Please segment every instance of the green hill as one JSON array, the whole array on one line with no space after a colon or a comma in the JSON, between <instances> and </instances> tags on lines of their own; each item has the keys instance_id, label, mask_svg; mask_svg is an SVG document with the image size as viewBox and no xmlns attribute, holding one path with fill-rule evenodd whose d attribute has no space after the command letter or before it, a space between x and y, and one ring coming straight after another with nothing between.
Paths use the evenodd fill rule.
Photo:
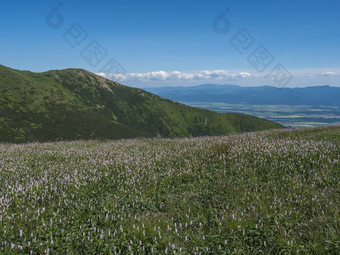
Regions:
<instances>
[{"instance_id":1,"label":"green hill","mask_svg":"<svg viewBox=\"0 0 340 255\"><path fill-rule=\"evenodd\" d=\"M223 114L187 106L163 98L143 90L122 85L81 69L54 70L42 73L36 73L11 69L0 65L0 142L18 142L64 140L105 138L110 139L138 137L185 137L215 135L281 128L279 124L267 120L240 114Z\"/></svg>"}]
</instances>

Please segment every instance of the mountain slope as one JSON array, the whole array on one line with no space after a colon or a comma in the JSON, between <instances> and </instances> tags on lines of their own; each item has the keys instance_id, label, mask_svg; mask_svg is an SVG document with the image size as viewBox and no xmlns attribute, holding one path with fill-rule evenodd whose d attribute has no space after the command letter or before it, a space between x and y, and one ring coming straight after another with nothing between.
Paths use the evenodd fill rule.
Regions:
<instances>
[{"instance_id":1,"label":"mountain slope","mask_svg":"<svg viewBox=\"0 0 340 255\"><path fill-rule=\"evenodd\" d=\"M20 71L0 66L0 142L15 142L65 140L99 138L111 139L137 137L184 137L210 135L219 135L249 131L281 128L282 126L267 120L240 114L222 114L211 111L186 106L160 97L140 89L133 88L116 83L81 69L54 70L42 73L34 73L27 71Z\"/></svg>"},{"instance_id":2,"label":"mountain slope","mask_svg":"<svg viewBox=\"0 0 340 255\"><path fill-rule=\"evenodd\" d=\"M242 87L234 85L226 85L206 84L204 85L189 87L172 87L146 88L144 89L150 92L172 100L184 102L223 102L231 104L279 105L308 105L317 106L321 105L328 106L340 106L340 87L320 86L301 88L278 88L269 86L251 87Z\"/></svg>"}]
</instances>

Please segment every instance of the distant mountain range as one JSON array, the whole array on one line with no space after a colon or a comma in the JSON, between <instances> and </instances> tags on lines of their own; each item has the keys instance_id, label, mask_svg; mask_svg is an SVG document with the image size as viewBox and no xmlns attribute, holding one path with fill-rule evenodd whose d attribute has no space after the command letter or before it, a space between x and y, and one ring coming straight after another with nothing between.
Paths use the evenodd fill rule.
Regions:
<instances>
[{"instance_id":1,"label":"distant mountain range","mask_svg":"<svg viewBox=\"0 0 340 255\"><path fill-rule=\"evenodd\" d=\"M81 69L54 70L42 73L36 73L11 69L0 65L0 142L19 142L87 139L95 139L99 138L110 139L140 137L185 137L215 135L224 135L230 133L281 128L283 126L264 119L242 114L224 114L188 106L168 100L143 90L122 85Z\"/></svg>"},{"instance_id":2,"label":"distant mountain range","mask_svg":"<svg viewBox=\"0 0 340 255\"><path fill-rule=\"evenodd\" d=\"M327 106L340 106L340 87L322 86L299 88L280 88L268 86L252 87L243 87L235 85L226 85L207 84L203 85L190 87L169 87L143 88L147 91L171 100L183 102L222 102L232 104L265 105L305 105L318 106L322 105Z\"/></svg>"}]
</instances>

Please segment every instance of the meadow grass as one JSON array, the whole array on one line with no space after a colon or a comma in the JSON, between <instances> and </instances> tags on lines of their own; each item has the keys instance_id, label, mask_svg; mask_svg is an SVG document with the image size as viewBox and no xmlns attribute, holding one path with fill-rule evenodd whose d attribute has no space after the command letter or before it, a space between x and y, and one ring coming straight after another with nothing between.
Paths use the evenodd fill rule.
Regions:
<instances>
[{"instance_id":1,"label":"meadow grass","mask_svg":"<svg viewBox=\"0 0 340 255\"><path fill-rule=\"evenodd\" d=\"M112 141L86 141L0 145L0 253L7 254L204 254L340 254L340 244L339 208L340 202L340 127L268 131L218 137L206 137L182 139L132 139Z\"/></svg>"}]
</instances>

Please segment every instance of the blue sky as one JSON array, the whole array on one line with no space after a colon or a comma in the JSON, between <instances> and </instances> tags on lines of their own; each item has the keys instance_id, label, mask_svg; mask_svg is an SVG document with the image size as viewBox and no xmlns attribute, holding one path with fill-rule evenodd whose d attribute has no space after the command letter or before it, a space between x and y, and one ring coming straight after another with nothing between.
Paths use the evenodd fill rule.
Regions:
<instances>
[{"instance_id":1,"label":"blue sky","mask_svg":"<svg viewBox=\"0 0 340 255\"><path fill-rule=\"evenodd\" d=\"M61 69L73 67L82 68L129 85L142 87L153 86L193 85L207 83L286 86L329 85L340 86L340 1L336 0L279 0L275 1L269 0L191 1L156 1L78 0L54 1L50 0L20 1L13 0L2 4L0 19L2 36L0 43L2 50L0 57L0 64L14 68L40 72L52 69ZM273 79L272 70L280 63L293 78L288 82L280 84ZM262 50L272 62L264 64L265 68L254 67L254 58ZM94 46L102 52L90 61L88 50ZM112 58L119 63L119 68L107 69L103 68ZM230 27L219 34L214 30L223 28L223 19ZM239 33L246 30L246 42L253 42L249 46L241 40L245 34ZM220 22L213 23L218 16L222 17ZM239 52L238 47L248 48Z\"/></svg>"}]
</instances>

